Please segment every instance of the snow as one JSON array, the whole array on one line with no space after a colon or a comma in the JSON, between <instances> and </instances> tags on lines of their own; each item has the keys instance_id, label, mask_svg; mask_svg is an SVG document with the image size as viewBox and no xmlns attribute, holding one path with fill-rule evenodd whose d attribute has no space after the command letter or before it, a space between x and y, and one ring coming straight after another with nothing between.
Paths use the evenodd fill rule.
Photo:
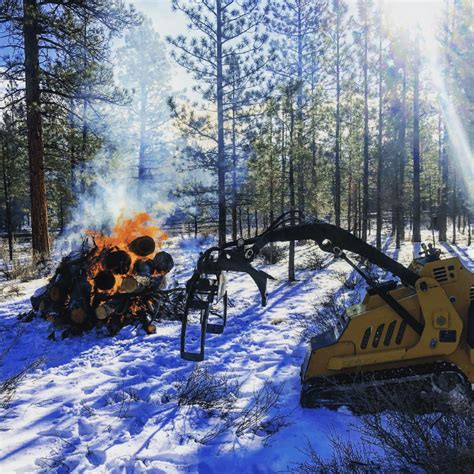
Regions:
<instances>
[{"instance_id":1,"label":"snow","mask_svg":"<svg viewBox=\"0 0 474 474\"><path fill-rule=\"evenodd\" d=\"M342 261L333 261L324 269L316 272L299 269L296 283L286 283L286 262L275 265L256 265L278 279L270 285L268 306L261 309L258 292L249 276L229 274L229 320L223 335L208 335L204 367L217 377L225 375L240 384L235 414L251 405L256 393L265 387L282 392L277 403L268 416L283 416L287 424L271 436L265 430L245 431L238 436L232 427L205 445L198 441L226 422L218 416L197 406L178 406L176 394L177 384L188 377L195 364L182 360L179 355L180 324L175 322L159 323L156 335L147 335L140 329L126 327L115 337L105 337L92 332L79 337L53 341L47 338L52 329L46 320L19 323L15 315L29 309L29 296L45 281L33 281L21 287L22 296L7 299L0 306L0 380L6 379L40 357L46 358L39 367L30 372L19 386L11 404L0 412L0 472L23 472L214 473L270 472L283 471L304 459L303 451L309 440L322 456L330 455L329 435L358 439L358 419L347 410L302 409L299 404L300 383L299 371L306 352L305 321L330 294L338 291L341 298L351 292L342 288L341 274L349 270ZM177 262L174 277L181 285L190 277L198 252L212 243L205 239L175 240L167 249ZM406 244L397 256L404 264L410 262L413 249L411 244ZM464 245L451 248L469 264L472 254ZM297 262L303 262L307 246L297 246Z\"/></svg>"}]
</instances>

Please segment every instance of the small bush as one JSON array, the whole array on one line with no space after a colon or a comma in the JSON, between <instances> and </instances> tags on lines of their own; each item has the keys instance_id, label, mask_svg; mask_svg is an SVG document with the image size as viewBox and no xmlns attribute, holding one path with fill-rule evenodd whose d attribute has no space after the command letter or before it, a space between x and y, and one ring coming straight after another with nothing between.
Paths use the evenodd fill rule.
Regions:
<instances>
[{"instance_id":1,"label":"small bush","mask_svg":"<svg viewBox=\"0 0 474 474\"><path fill-rule=\"evenodd\" d=\"M309 251L305 258L301 267L308 270L317 271L321 270L326 267L328 259L327 256L316 250L311 250L313 251Z\"/></svg>"},{"instance_id":2,"label":"small bush","mask_svg":"<svg viewBox=\"0 0 474 474\"><path fill-rule=\"evenodd\" d=\"M282 385L276 386L269 382L265 382L262 388L255 393L247 405L247 406L240 410L229 410L225 415L220 417L225 421L219 423L197 441L203 444L206 444L228 432L233 432L238 438L250 432L262 436L266 442L272 436L290 424L287 412L283 414L277 410L277 408L284 386Z\"/></svg>"},{"instance_id":3,"label":"small bush","mask_svg":"<svg viewBox=\"0 0 474 474\"><path fill-rule=\"evenodd\" d=\"M359 294L357 292L346 294L336 293L326 296L322 302L317 301L314 305L314 312L307 314L302 317L298 318L298 323L302 329L301 336L303 340L308 340L315 335L335 327L336 325L345 315L347 308L359 302Z\"/></svg>"},{"instance_id":4,"label":"small bush","mask_svg":"<svg viewBox=\"0 0 474 474\"><path fill-rule=\"evenodd\" d=\"M333 452L330 458L323 458L309 442L307 447L302 451L306 459L300 463L296 463L289 468L289 473L300 474L344 474L349 472L355 474L375 474L381 472L381 466L370 459L372 453L364 451L365 449L350 442L345 442L337 438L330 438L330 444Z\"/></svg>"},{"instance_id":5,"label":"small bush","mask_svg":"<svg viewBox=\"0 0 474 474\"><path fill-rule=\"evenodd\" d=\"M269 245L264 247L260 250L259 254L264 264L275 264L281 262L285 258L286 252L285 248L280 246L273 245Z\"/></svg>"},{"instance_id":6,"label":"small bush","mask_svg":"<svg viewBox=\"0 0 474 474\"><path fill-rule=\"evenodd\" d=\"M204 366L196 366L187 379L177 382L177 395L178 405L197 405L205 409L229 409L234 403L237 397L240 387L238 383L232 380L228 374L220 375L213 374Z\"/></svg>"},{"instance_id":7,"label":"small bush","mask_svg":"<svg viewBox=\"0 0 474 474\"><path fill-rule=\"evenodd\" d=\"M15 374L0 382L0 408L4 409L8 408L9 405L13 399L15 393L20 384L24 380L28 373L34 370L43 364L46 358L39 358L27 364L25 367Z\"/></svg>"},{"instance_id":8,"label":"small bush","mask_svg":"<svg viewBox=\"0 0 474 474\"><path fill-rule=\"evenodd\" d=\"M18 280L21 282L26 282L47 276L51 271L51 263L49 262L41 263L37 265L30 263L26 263L21 260L16 260L4 264L4 268L0 270L3 274L6 280Z\"/></svg>"},{"instance_id":9,"label":"small bush","mask_svg":"<svg viewBox=\"0 0 474 474\"><path fill-rule=\"evenodd\" d=\"M247 432L251 432L255 433L262 432L267 436L273 435L283 427L288 426L288 422L286 416L280 414L276 414L268 419L268 414L277 406L284 387L283 385L275 386L266 381L262 388L256 392L250 402L239 414L235 421L235 430L238 437Z\"/></svg>"}]
</instances>

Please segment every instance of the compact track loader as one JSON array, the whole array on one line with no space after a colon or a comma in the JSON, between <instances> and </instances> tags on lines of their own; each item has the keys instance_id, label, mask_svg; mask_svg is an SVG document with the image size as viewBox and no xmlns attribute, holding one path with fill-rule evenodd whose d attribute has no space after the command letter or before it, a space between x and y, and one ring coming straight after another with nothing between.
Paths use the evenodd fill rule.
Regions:
<instances>
[{"instance_id":1,"label":"compact track loader","mask_svg":"<svg viewBox=\"0 0 474 474\"><path fill-rule=\"evenodd\" d=\"M257 284L264 306L267 300L266 287L270 275L253 267L251 263L263 247L269 243L299 240L314 240L322 250L346 261L367 283L367 293L360 304L347 308L345 315L329 330L311 338L309 350L301 369L301 403L303 407L326 406L332 408L351 404L354 399L376 400L380 400L381 389L385 394L401 392L412 404L422 406L424 410L448 408L454 403L472 401L474 377L474 276L456 256L440 260L440 251L431 246L424 246L420 256L407 268L380 251L345 230L321 221L306 223L298 222L299 213L287 213L278 218L266 231L257 237L228 243L221 247L210 248L200 256L195 272L187 284L187 301L181 336L181 356L186 360L201 361L204 355L206 333L218 334L223 332L227 316L227 295L225 281L225 271L247 272ZM394 276L397 279L378 283L350 260L346 252L356 254ZM199 346L197 351L191 352L188 347L192 320L198 321Z\"/></svg>"}]
</instances>

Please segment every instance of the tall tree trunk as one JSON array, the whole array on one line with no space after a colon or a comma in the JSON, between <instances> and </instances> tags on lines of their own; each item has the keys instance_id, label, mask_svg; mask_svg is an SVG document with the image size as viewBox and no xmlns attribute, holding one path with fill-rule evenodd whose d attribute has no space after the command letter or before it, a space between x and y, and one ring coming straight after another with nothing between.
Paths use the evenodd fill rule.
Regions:
<instances>
[{"instance_id":1,"label":"tall tree trunk","mask_svg":"<svg viewBox=\"0 0 474 474\"><path fill-rule=\"evenodd\" d=\"M270 116L270 132L269 136L270 144L269 156L270 164L269 169L270 167L269 194L269 216L270 222L273 222L275 218L274 212L275 204L275 200L274 196L275 194L274 190L275 182L274 184L275 178L275 170L274 157L273 134L273 118L274 117Z\"/></svg>"},{"instance_id":2,"label":"tall tree trunk","mask_svg":"<svg viewBox=\"0 0 474 474\"><path fill-rule=\"evenodd\" d=\"M243 231L242 214L242 208L240 205L238 209L239 225L239 234L242 238L243 236Z\"/></svg>"},{"instance_id":3,"label":"tall tree trunk","mask_svg":"<svg viewBox=\"0 0 474 474\"><path fill-rule=\"evenodd\" d=\"M449 172L447 150L447 130L444 125L443 127L440 116L439 137L439 156L440 180L439 205L437 222L439 233L439 241L443 242L447 242L447 222L448 200L448 186Z\"/></svg>"},{"instance_id":4,"label":"tall tree trunk","mask_svg":"<svg viewBox=\"0 0 474 474\"><path fill-rule=\"evenodd\" d=\"M39 62L38 28L37 19L39 15L37 0L23 0L24 16L23 27L26 101L27 117L27 131L29 166L31 208L32 241L33 261L38 262L50 258L48 223L47 204L45 184L43 133L41 110L40 77Z\"/></svg>"},{"instance_id":5,"label":"tall tree trunk","mask_svg":"<svg viewBox=\"0 0 474 474\"><path fill-rule=\"evenodd\" d=\"M283 214L285 211L285 200L286 178L286 159L285 152L286 154L285 145L285 128L284 123L282 120L281 139L281 179L280 202L280 214Z\"/></svg>"},{"instance_id":6,"label":"tall tree trunk","mask_svg":"<svg viewBox=\"0 0 474 474\"><path fill-rule=\"evenodd\" d=\"M68 117L69 135L68 137L69 143L68 143L70 167L70 191L73 197L79 195L78 183L76 178L77 176L78 159L76 155L75 133L76 131L74 120L74 116L72 112L74 108L74 101L75 100L71 99L69 104L70 110Z\"/></svg>"},{"instance_id":7,"label":"tall tree trunk","mask_svg":"<svg viewBox=\"0 0 474 474\"><path fill-rule=\"evenodd\" d=\"M217 49L216 65L217 79L216 77L217 113L218 141L218 155L217 159L218 177L218 231L219 245L223 245L226 241L226 206L225 183L226 165L225 154L224 131L224 113L223 102L224 98L223 83L223 59L222 14L222 0L216 0L216 51Z\"/></svg>"},{"instance_id":8,"label":"tall tree trunk","mask_svg":"<svg viewBox=\"0 0 474 474\"><path fill-rule=\"evenodd\" d=\"M348 166L348 170L347 199L348 197L347 204L347 230L351 233L352 219L352 212L353 202L352 198L353 188L352 165L351 167L352 157L350 152L349 155Z\"/></svg>"},{"instance_id":9,"label":"tall tree trunk","mask_svg":"<svg viewBox=\"0 0 474 474\"><path fill-rule=\"evenodd\" d=\"M358 186L357 190L358 192L358 236L362 238L362 231L363 223L362 225L363 217L363 211L362 213L363 205L363 199L361 186Z\"/></svg>"},{"instance_id":10,"label":"tall tree trunk","mask_svg":"<svg viewBox=\"0 0 474 474\"><path fill-rule=\"evenodd\" d=\"M236 133L236 109L235 86L234 84L232 95L232 211L231 209L232 217L232 238L234 241L237 240L237 226L238 222L237 209L237 158Z\"/></svg>"},{"instance_id":11,"label":"tall tree trunk","mask_svg":"<svg viewBox=\"0 0 474 474\"><path fill-rule=\"evenodd\" d=\"M317 170L317 150L315 138L315 131L313 131L312 146L312 151L311 174L311 196L313 200L312 204L314 216L316 218L318 218L318 198L317 193L318 189Z\"/></svg>"},{"instance_id":12,"label":"tall tree trunk","mask_svg":"<svg viewBox=\"0 0 474 474\"><path fill-rule=\"evenodd\" d=\"M7 234L8 245L9 253L9 258L11 262L13 259L13 235L12 222L11 199L11 191L10 180L8 174L8 167L7 163L11 162L10 160L8 146L4 141L1 148L2 156L2 167L3 183L5 206L5 219Z\"/></svg>"},{"instance_id":13,"label":"tall tree trunk","mask_svg":"<svg viewBox=\"0 0 474 474\"><path fill-rule=\"evenodd\" d=\"M247 238L250 238L251 236L251 222L250 213L250 209L248 206L246 210L247 218Z\"/></svg>"},{"instance_id":14,"label":"tall tree trunk","mask_svg":"<svg viewBox=\"0 0 474 474\"><path fill-rule=\"evenodd\" d=\"M295 193L294 170L294 121L293 98L290 96L290 111L289 150L289 182L290 204L290 210L295 211ZM294 260L295 256L295 241L290 241L289 248L288 277L289 281L295 281L295 264ZM291 226L295 224L294 216L292 214L290 222Z\"/></svg>"},{"instance_id":15,"label":"tall tree trunk","mask_svg":"<svg viewBox=\"0 0 474 474\"><path fill-rule=\"evenodd\" d=\"M397 221L396 244L396 248L400 248L401 241L405 239L405 207L404 198L405 176L406 154L406 139L407 117L407 79L406 58L404 58L403 67L402 92L400 118L399 148L398 153L397 188L398 192L397 197Z\"/></svg>"},{"instance_id":16,"label":"tall tree trunk","mask_svg":"<svg viewBox=\"0 0 474 474\"><path fill-rule=\"evenodd\" d=\"M302 4L298 2L297 39L297 77L298 81L297 104L297 155L298 177L298 210L303 214L305 210L305 197L304 180L305 158L303 151L303 37L302 24L303 20L302 15Z\"/></svg>"},{"instance_id":17,"label":"tall tree trunk","mask_svg":"<svg viewBox=\"0 0 474 474\"><path fill-rule=\"evenodd\" d=\"M414 73L413 109L413 212L413 227L412 242L421 242L421 235L420 231L421 219L420 185L420 122L419 99L419 63L420 59L419 44L419 40L417 39L416 47Z\"/></svg>"},{"instance_id":18,"label":"tall tree trunk","mask_svg":"<svg viewBox=\"0 0 474 474\"><path fill-rule=\"evenodd\" d=\"M363 165L363 180L362 215L362 239L366 241L368 236L369 203L369 116L368 93L368 36L369 32L368 19L369 14L367 1L365 3L363 35L364 39L363 66L364 88L364 130Z\"/></svg>"},{"instance_id":19,"label":"tall tree trunk","mask_svg":"<svg viewBox=\"0 0 474 474\"><path fill-rule=\"evenodd\" d=\"M335 225L340 227L341 223L341 181L340 158L340 97L341 93L340 74L340 38L341 34L340 32L341 28L340 7L339 0L336 0L335 4L336 12L336 91L336 118L335 141L335 174L334 179L335 181L334 196Z\"/></svg>"},{"instance_id":20,"label":"tall tree trunk","mask_svg":"<svg viewBox=\"0 0 474 474\"><path fill-rule=\"evenodd\" d=\"M454 246L457 242L456 233L456 220L458 208L457 185L457 172L455 167L453 167L453 180L452 203L452 243Z\"/></svg>"},{"instance_id":21,"label":"tall tree trunk","mask_svg":"<svg viewBox=\"0 0 474 474\"><path fill-rule=\"evenodd\" d=\"M382 219L382 150L383 128L383 99L382 95L383 91L382 79L383 81L382 66L383 62L382 41L382 3L381 0L379 2L380 9L379 14L379 58L378 70L379 68L378 89L379 100L378 107L378 132L377 155L377 173L376 206L376 245L377 249L381 249Z\"/></svg>"},{"instance_id":22,"label":"tall tree trunk","mask_svg":"<svg viewBox=\"0 0 474 474\"><path fill-rule=\"evenodd\" d=\"M88 112L89 104L90 87L87 82L82 93L84 93L82 119L82 138L80 152L80 158L79 167L80 171L79 180L79 190L82 195L84 195L86 191L86 185L84 173L85 165L87 158L87 149L89 130ZM85 46L88 40L88 15L85 13L82 31L82 39ZM87 48L83 47L83 63L82 67L85 74L89 66L88 65Z\"/></svg>"}]
</instances>

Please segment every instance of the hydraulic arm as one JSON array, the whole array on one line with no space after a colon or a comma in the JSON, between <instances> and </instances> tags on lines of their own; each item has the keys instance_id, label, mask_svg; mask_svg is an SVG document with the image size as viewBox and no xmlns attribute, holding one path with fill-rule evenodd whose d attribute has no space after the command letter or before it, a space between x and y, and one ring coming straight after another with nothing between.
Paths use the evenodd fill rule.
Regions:
<instances>
[{"instance_id":1,"label":"hydraulic arm","mask_svg":"<svg viewBox=\"0 0 474 474\"><path fill-rule=\"evenodd\" d=\"M255 269L251 264L262 248L270 243L303 240L313 240L324 251L346 260L363 276L369 285L401 318L420 335L422 331L422 325L391 296L383 285L378 285L360 270L347 258L345 251L355 253L375 265L393 274L406 286L414 288L419 275L394 260L382 252L345 230L325 222L316 220L310 223L292 223L300 220L298 212L289 212L279 217L261 234L257 237L230 242L221 247L213 247L204 252L199 258L196 269L187 284L188 297L181 335L181 354L183 358L193 360L202 360L204 356L205 332L218 333L222 332L226 317L227 303L223 272L229 271L246 273L250 275L258 287L263 305L267 302L267 280L274 278L265 272ZM199 324L201 328L199 352L189 352L186 348L186 337L191 311L199 311ZM220 324L208 323L211 309L217 300L226 297Z\"/></svg>"}]
</instances>

